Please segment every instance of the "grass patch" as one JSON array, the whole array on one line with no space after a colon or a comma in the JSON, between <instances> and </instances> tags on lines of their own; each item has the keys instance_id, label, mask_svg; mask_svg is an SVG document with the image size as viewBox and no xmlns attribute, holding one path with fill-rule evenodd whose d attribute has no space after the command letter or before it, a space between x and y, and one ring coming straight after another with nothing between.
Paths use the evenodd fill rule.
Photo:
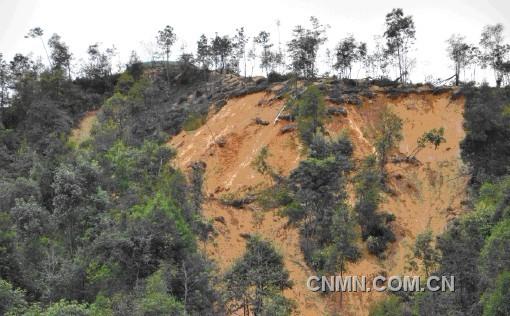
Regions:
<instances>
[{"instance_id":1,"label":"grass patch","mask_svg":"<svg viewBox=\"0 0 510 316\"><path fill-rule=\"evenodd\" d=\"M183 125L183 129L186 131L193 131L199 128L203 125L204 125L207 119L207 115L205 114L195 113L191 113L186 120Z\"/></svg>"}]
</instances>

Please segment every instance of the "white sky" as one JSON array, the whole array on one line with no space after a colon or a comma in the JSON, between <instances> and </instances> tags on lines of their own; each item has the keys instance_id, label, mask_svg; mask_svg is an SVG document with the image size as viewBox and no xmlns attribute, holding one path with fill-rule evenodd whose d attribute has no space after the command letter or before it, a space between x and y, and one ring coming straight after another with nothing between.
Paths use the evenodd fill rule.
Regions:
<instances>
[{"instance_id":1,"label":"white sky","mask_svg":"<svg viewBox=\"0 0 510 316\"><path fill-rule=\"evenodd\" d=\"M464 34L469 42L477 45L483 25L502 23L507 27L504 34L510 43L510 0L486 0L482 1L468 0L423 0L419 1L399 0L370 1L364 0L294 0L274 1L260 0L247 2L224 0L199 1L195 0L138 1L118 0L111 1L103 0L71 1L57 0L0 0L0 51L9 60L17 52L25 54L33 52L35 56L44 56L40 41L23 38L29 29L36 26L43 28L46 40L54 33L58 33L71 48L76 60L84 58L89 44L100 42L107 46L115 45L119 51L119 60L125 62L133 48L143 58L147 58L147 43L153 42L157 31L168 24L174 27L179 39L173 50L177 54L184 43L187 51L195 52L196 41L202 32L211 37L216 31L220 34L233 34L236 28L244 26L251 36L263 29L272 33L273 41L277 42L276 19L281 21L280 33L282 43L286 43L290 37L292 28L298 24L308 25L309 16L314 15L324 24L330 24L326 46L331 48L341 39L351 33L358 39L368 42L369 50L374 35L381 35L384 31L384 17L392 8L401 7L405 13L413 16L416 28L416 42L414 55L418 61L411 77L415 82L423 81L426 75L445 78L452 74L445 51L447 38L454 33ZM487 81L492 79L491 73L486 73ZM478 76L477 80L482 80L484 76Z\"/></svg>"}]
</instances>

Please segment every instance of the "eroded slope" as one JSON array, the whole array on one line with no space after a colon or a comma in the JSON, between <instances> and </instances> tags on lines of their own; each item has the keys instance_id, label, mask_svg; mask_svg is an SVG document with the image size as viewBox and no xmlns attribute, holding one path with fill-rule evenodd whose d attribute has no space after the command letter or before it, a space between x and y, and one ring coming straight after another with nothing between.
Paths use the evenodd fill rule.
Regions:
<instances>
[{"instance_id":1,"label":"eroded slope","mask_svg":"<svg viewBox=\"0 0 510 316\"><path fill-rule=\"evenodd\" d=\"M208 199L204 206L204 215L209 218L216 218L214 225L219 234L204 246L207 252L223 271L227 268L243 253L245 245L243 234L257 232L275 243L285 257L285 263L295 286L284 294L297 301L298 315L320 315L327 311L339 311L351 315L366 315L370 304L384 295L373 293L357 293L345 295L341 307L339 301L339 295L325 296L308 291L305 286L306 278L313 273L306 266L299 248L297 230L285 226L286 219L280 217L273 211L263 213L255 209L236 209L220 204L217 199L227 193L244 192L269 186L270 179L261 175L250 164L263 146L267 146L271 155L268 160L272 166L286 175L295 168L303 157L297 134L293 132L282 134L279 129L287 123L273 121L282 105L282 101L266 102L272 97L271 93L260 92L229 100L217 113L210 114L207 124L192 132L182 132L170 140L170 144L178 150L176 165L185 170L191 161L202 160L207 164L205 179L205 189ZM417 234L430 227L436 235L444 230L447 220L461 212L467 179L462 174L459 143L463 138L462 117L464 100L460 98L453 100L450 92L435 94L429 92L413 93L391 99L384 92L378 91L372 99L364 98L361 106L347 105L347 117L338 116L330 118L327 123L327 129L332 136L344 129L348 130L356 147L355 158L359 159L373 152L373 130L382 109L387 106L404 120L403 133L404 138L399 147L400 154L407 154L415 147L418 136L433 128L444 127L447 142L436 149L426 148L417 155L420 165L389 163L390 182L393 194L387 194L380 209L390 211L397 216L393 229L397 237L387 253L387 259L381 260L369 255L364 251L361 261L349 265L347 274L374 275L383 271L391 275L405 273L406 258ZM271 123L267 126L254 124L256 116ZM225 142L222 148L216 144L219 138Z\"/></svg>"}]
</instances>

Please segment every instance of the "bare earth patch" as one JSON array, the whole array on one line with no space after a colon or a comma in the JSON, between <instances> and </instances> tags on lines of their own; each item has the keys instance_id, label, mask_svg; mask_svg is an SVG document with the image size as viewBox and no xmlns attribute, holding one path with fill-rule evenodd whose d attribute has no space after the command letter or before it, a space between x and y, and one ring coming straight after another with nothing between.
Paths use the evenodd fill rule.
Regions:
<instances>
[{"instance_id":1,"label":"bare earth patch","mask_svg":"<svg viewBox=\"0 0 510 316\"><path fill-rule=\"evenodd\" d=\"M260 100L268 100L272 95L260 92L230 100L216 113L210 115L205 125L194 131L182 132L171 139L169 144L178 150L175 166L185 170L192 161L201 160L207 164L205 179L205 191L209 199L203 205L206 218L223 217L224 221L213 221L219 235L205 244L204 249L211 258L216 261L221 271L225 271L243 252L245 247L244 234L258 233L275 244L284 256L294 287L284 294L297 302L297 315L319 315L329 312L340 312L344 315L367 315L370 304L386 295L372 292L344 294L342 307L339 294L326 296L306 290L306 279L314 273L306 265L299 247L299 238L297 230L286 226L286 219L278 216L277 211L260 212L249 209L236 209L222 205L216 200L226 193L238 193L270 186L270 179L259 174L250 164L263 146L267 146L270 152L269 163L283 174L288 175L304 157L296 132L281 134L280 130L286 122L272 122L283 104L280 100L269 104ZM387 106L403 120L403 140L398 151L404 155L413 149L419 136L432 128L444 127L446 142L437 149L426 148L417 155L420 165L400 164L389 164L390 186L395 194L386 195L380 209L394 213L397 217L392 226L398 240L388 250L386 259L381 260L367 254L362 244L363 256L361 260L348 266L347 275L361 275L374 276L382 272L393 275L406 273L412 275L417 272L405 272L406 262L416 235L429 227L438 235L444 230L448 220L462 212L462 202L465 198L466 178L462 176L459 142L465 137L462 127L464 102L463 97L451 102L449 93L435 95L429 92L409 94L392 100L379 91L373 100L366 99L361 106L347 106L348 115L344 117L334 117L327 121L327 130L332 137L345 128L349 133L356 147L354 158L360 159L374 151L370 131L373 127L381 110ZM266 126L254 124L256 117L272 123ZM215 142L220 136L225 142L221 148Z\"/></svg>"}]
</instances>

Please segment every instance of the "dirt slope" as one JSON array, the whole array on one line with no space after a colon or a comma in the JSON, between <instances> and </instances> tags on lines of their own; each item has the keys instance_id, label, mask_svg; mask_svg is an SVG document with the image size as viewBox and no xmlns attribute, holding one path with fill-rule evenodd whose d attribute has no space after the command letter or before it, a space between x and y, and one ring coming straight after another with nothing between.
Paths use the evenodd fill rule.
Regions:
<instances>
[{"instance_id":1,"label":"dirt slope","mask_svg":"<svg viewBox=\"0 0 510 316\"><path fill-rule=\"evenodd\" d=\"M325 297L307 290L305 286L306 278L313 273L306 267L298 245L298 232L294 229L285 227L286 219L278 217L276 213L234 209L219 204L216 199L227 193L241 192L270 185L269 180L255 171L250 163L263 146L268 146L271 155L268 160L272 166L287 174L298 165L302 153L296 132L281 134L280 129L285 123L272 123L282 105L281 101L266 104L272 94L261 92L230 100L216 113L210 115L207 124L192 132L181 132L168 143L178 150L176 161L178 167L186 169L191 161L202 160L207 164L205 179L205 191L210 198L204 205L204 215L209 218L224 217L224 223L215 220L214 224L219 235L205 246L206 251L218 264L223 271L244 252L245 242L241 234L256 232L275 243L285 257L285 263L295 284L292 290L286 291L285 295L297 301L298 315L319 315L329 312L340 312L344 315L367 315L370 304L385 294L366 293L355 293L344 296L343 307L339 303L339 295ZM450 218L461 212L467 178L462 178L459 143L464 137L462 126L463 99L450 100L451 93L434 95L430 92L415 93L393 99L388 98L383 92L377 92L374 99L363 99L363 106L347 106L348 115L344 117L334 117L327 122L327 129L332 136L345 128L349 131L356 147L355 158L361 158L373 152L371 133L380 111L387 105L404 120L403 132L404 138L398 151L408 153L413 149L419 136L432 128L444 127L446 142L437 149L427 148L418 154L421 165L389 164L388 169L391 175L390 184L395 193L386 197L381 209L394 213L398 217L393 227L397 240L391 247L385 260L380 260L365 253L359 262L349 265L347 274L374 275L384 271L391 275L405 273L406 258L417 234L430 226L436 234L441 232ZM253 124L256 117L271 122L268 126ZM220 138L226 139L225 145L219 148L214 141Z\"/></svg>"},{"instance_id":2,"label":"dirt slope","mask_svg":"<svg viewBox=\"0 0 510 316\"><path fill-rule=\"evenodd\" d=\"M389 185L395 194L385 195L380 209L394 213L397 219L393 226L397 239L388 252L386 260L380 260L364 253L362 260L349 266L347 275L373 275L385 272L389 275L419 275L419 271L406 271L407 263L415 237L429 226L436 235L443 231L448 221L462 212L467 182L467 177L463 176L463 165L460 159L460 142L464 137L464 131L462 127L464 101L463 97L452 101L450 92L436 95L429 92L419 94L415 93L394 99L389 98L383 94L377 94L373 100L366 100L361 108L350 107L349 115L366 135L370 135L379 113L386 105L403 120L403 139L399 147L399 153L406 154L415 149L417 139L425 132L433 128L444 127L446 142L436 150L430 146L416 154L421 165L399 164L390 163L387 167L390 177ZM342 312L348 315L368 315L368 305L383 295L378 293L348 293ZM357 145L357 152L366 155L372 149ZM337 295L333 309L339 310L339 295ZM365 140L355 139L355 144L366 143Z\"/></svg>"},{"instance_id":3,"label":"dirt slope","mask_svg":"<svg viewBox=\"0 0 510 316\"><path fill-rule=\"evenodd\" d=\"M93 125L97 119L97 110L87 112L81 120L78 126L74 129L71 132L70 140L75 143L79 145L90 137L90 135Z\"/></svg>"},{"instance_id":4,"label":"dirt slope","mask_svg":"<svg viewBox=\"0 0 510 316\"><path fill-rule=\"evenodd\" d=\"M273 241L285 257L285 265L296 285L285 294L296 300L303 315L316 315L316 310L324 310L325 303L321 302L321 298L306 290L304 280L312 273L306 266L298 245L298 233L295 229L285 228L286 219L278 216L275 211L263 213L247 209L237 209L221 205L216 199L227 193L245 192L251 189L263 188L270 185L270 179L261 175L251 165L254 158L264 145L268 147L270 154L268 160L270 165L286 175L299 164L301 148L294 133L281 134L280 130L285 123L272 124L283 103L278 101L268 105L264 101L270 99L271 95L262 92L231 100L217 114L212 114L205 125L195 131L181 133L173 138L170 144L178 150L176 161L178 167L185 170L192 161L201 160L207 163L205 178L205 193L211 198L204 205L204 215L209 218L220 217L225 218L225 224L215 221L215 228L220 234L205 247L208 254L215 260L222 271L229 267L245 250L245 241L241 235L256 232ZM270 122L267 126L255 124L255 117ZM225 138L226 144L222 147L216 146L215 139Z\"/></svg>"}]
</instances>

